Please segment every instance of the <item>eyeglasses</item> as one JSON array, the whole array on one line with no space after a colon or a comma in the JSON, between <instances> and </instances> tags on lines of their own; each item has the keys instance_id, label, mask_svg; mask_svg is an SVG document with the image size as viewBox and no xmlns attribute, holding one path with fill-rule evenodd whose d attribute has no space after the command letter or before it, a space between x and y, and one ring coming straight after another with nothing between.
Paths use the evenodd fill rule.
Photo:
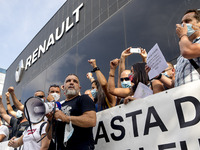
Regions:
<instances>
[{"instance_id":1,"label":"eyeglasses","mask_svg":"<svg viewBox=\"0 0 200 150\"><path fill-rule=\"evenodd\" d=\"M42 95L40 95L36 97L42 98L45 96Z\"/></svg>"},{"instance_id":2,"label":"eyeglasses","mask_svg":"<svg viewBox=\"0 0 200 150\"><path fill-rule=\"evenodd\" d=\"M122 83L125 79L125 81L129 81L130 80L129 77L124 77L126 78L120 78L120 79Z\"/></svg>"},{"instance_id":3,"label":"eyeglasses","mask_svg":"<svg viewBox=\"0 0 200 150\"><path fill-rule=\"evenodd\" d=\"M174 68L169 68L163 71L164 72L165 72L173 69Z\"/></svg>"}]
</instances>

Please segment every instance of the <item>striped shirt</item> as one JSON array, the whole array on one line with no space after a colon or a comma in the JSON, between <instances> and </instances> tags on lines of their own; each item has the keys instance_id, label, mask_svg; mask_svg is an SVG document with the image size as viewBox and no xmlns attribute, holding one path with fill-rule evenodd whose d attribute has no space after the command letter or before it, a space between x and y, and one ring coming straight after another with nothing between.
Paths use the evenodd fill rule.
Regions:
<instances>
[{"instance_id":1,"label":"striped shirt","mask_svg":"<svg viewBox=\"0 0 200 150\"><path fill-rule=\"evenodd\" d=\"M187 59L180 55L177 60L177 62L175 70L176 70L175 75L175 87L188 83L193 81L200 80L200 76L198 72L196 70L191 64L188 59ZM193 59L197 64L198 65L200 66L200 57L198 57ZM197 38L199 39L192 43L199 43L200 45L200 38Z\"/></svg>"}]
</instances>

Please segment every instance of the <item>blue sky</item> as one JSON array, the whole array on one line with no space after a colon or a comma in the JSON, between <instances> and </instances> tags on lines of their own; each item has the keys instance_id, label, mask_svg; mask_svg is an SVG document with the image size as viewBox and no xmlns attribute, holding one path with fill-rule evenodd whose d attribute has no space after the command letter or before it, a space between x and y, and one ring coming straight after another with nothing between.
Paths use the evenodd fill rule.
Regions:
<instances>
[{"instance_id":1,"label":"blue sky","mask_svg":"<svg viewBox=\"0 0 200 150\"><path fill-rule=\"evenodd\" d=\"M40 30L50 19L66 1L67 0L0 0L0 46L0 68L7 69L33 38Z\"/></svg>"}]
</instances>

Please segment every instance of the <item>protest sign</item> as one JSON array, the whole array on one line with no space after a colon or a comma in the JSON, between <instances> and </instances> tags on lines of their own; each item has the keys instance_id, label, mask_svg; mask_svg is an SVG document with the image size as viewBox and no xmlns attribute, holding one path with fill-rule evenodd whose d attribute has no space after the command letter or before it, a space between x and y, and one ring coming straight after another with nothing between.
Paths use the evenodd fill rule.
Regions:
<instances>
[{"instance_id":1,"label":"protest sign","mask_svg":"<svg viewBox=\"0 0 200 150\"><path fill-rule=\"evenodd\" d=\"M151 69L148 74L149 76L150 81L152 79L158 75L168 67L167 63L158 45L159 44L155 44L153 48L148 52L147 59L147 64Z\"/></svg>"}]
</instances>

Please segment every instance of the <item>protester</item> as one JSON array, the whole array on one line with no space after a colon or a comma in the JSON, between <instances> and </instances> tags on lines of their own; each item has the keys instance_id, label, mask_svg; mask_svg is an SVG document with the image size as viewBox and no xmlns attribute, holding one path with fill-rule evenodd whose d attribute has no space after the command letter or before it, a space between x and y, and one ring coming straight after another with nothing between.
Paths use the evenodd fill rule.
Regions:
<instances>
[{"instance_id":1,"label":"protester","mask_svg":"<svg viewBox=\"0 0 200 150\"><path fill-rule=\"evenodd\" d=\"M110 62L110 70L108 83L109 85L108 91L112 94L118 96L122 98L124 98L128 96L132 96L134 93L139 83L140 82L146 85L150 84L149 83L148 77L145 71L144 66L145 68L145 63L137 63L133 65L131 69L133 74L134 74L134 78L131 81L134 83L132 87L128 88L116 88L115 85L115 81L114 79L115 75L115 71L118 65L120 60L119 59L115 59Z\"/></svg>"},{"instance_id":2,"label":"protester","mask_svg":"<svg viewBox=\"0 0 200 150\"><path fill-rule=\"evenodd\" d=\"M51 102L49 101L55 101L53 100L58 101L60 101L61 91L60 86L55 84L51 85L50 86L48 92L48 93L47 101Z\"/></svg>"},{"instance_id":3,"label":"protester","mask_svg":"<svg viewBox=\"0 0 200 150\"><path fill-rule=\"evenodd\" d=\"M29 125L28 129L23 132L23 136L22 134L17 140L16 137L14 137L9 141L8 146L15 148L17 148L23 145L23 149L26 150L48 150L49 145L50 141L47 137L47 136L43 139L40 141L38 141L46 135L46 131L45 131L47 123L45 125L43 121L36 124L31 124L31 129Z\"/></svg>"},{"instance_id":4,"label":"protester","mask_svg":"<svg viewBox=\"0 0 200 150\"><path fill-rule=\"evenodd\" d=\"M10 93L8 92L5 93L7 104L7 110L9 114L16 118L20 120L21 117L22 119L23 113L21 110L14 111L12 107L10 102L10 98L8 97L10 97Z\"/></svg>"},{"instance_id":5,"label":"protester","mask_svg":"<svg viewBox=\"0 0 200 150\"><path fill-rule=\"evenodd\" d=\"M194 9L193 9L186 11L186 12L183 17L181 23L183 24L177 24L176 27L176 32L180 40L179 43L180 51L181 55L177 58L177 63L175 69L175 78L169 78L161 74L159 76L155 77L160 80L167 88L171 88L179 86L190 82L195 81L200 79L199 73L197 72L192 64L195 64L198 68L200 64L200 29L200 10ZM147 66L146 70L150 70L151 69Z\"/></svg>"},{"instance_id":6,"label":"protester","mask_svg":"<svg viewBox=\"0 0 200 150\"><path fill-rule=\"evenodd\" d=\"M119 88L123 87L121 85L121 78L125 78L125 77L127 78L129 74L128 75L129 70L128 70L125 72L124 72L126 67L125 66L125 61L128 56L132 55L136 55L138 54L134 54L130 52L130 49L133 47L130 47L126 49L127 50L122 51L119 64L118 73L118 88ZM145 49L141 48L140 47L141 53L139 53L142 58L143 62L147 63L146 62L147 58L147 53Z\"/></svg>"},{"instance_id":7,"label":"protester","mask_svg":"<svg viewBox=\"0 0 200 150\"><path fill-rule=\"evenodd\" d=\"M9 136L9 130L7 126L2 124L2 120L0 116L0 142L3 142L8 140Z\"/></svg>"},{"instance_id":8,"label":"protester","mask_svg":"<svg viewBox=\"0 0 200 150\"><path fill-rule=\"evenodd\" d=\"M4 106L2 102L2 97L0 94L0 114L3 119L12 127L12 132L11 137L20 137L25 130L29 125L29 124L24 115L25 114L21 115L23 116L17 119L14 117L7 114Z\"/></svg>"},{"instance_id":9,"label":"protester","mask_svg":"<svg viewBox=\"0 0 200 150\"><path fill-rule=\"evenodd\" d=\"M133 84L132 84L130 88L116 88L115 85L115 71L118 65L120 64L119 69L122 70L125 68L125 59L132 54L130 51L131 47L129 47L129 48L123 51L121 55L121 59L115 59L110 62L110 70L108 84L108 91L112 94L119 97L124 98L128 96L132 96L134 93L139 83L140 82L146 85L152 89L154 94L160 92L164 90L164 88L161 82L159 81L154 81L150 82L148 78L148 76L145 70L145 63L138 63L134 64L131 68L131 74L129 75L129 79L130 77L132 78L131 80ZM143 60L145 60L144 58ZM145 52L146 54L146 51Z\"/></svg>"},{"instance_id":10,"label":"protester","mask_svg":"<svg viewBox=\"0 0 200 150\"><path fill-rule=\"evenodd\" d=\"M12 86L8 88L8 92L9 92L12 98L13 102L15 106L18 110L24 111L24 106L17 98L14 92L14 86L13 88ZM39 90L35 92L34 95L35 97L39 97L41 100L45 102L46 98L45 97L45 93L43 91Z\"/></svg>"},{"instance_id":11,"label":"protester","mask_svg":"<svg viewBox=\"0 0 200 150\"><path fill-rule=\"evenodd\" d=\"M167 62L168 67L162 72L162 76L163 75L169 78L174 80L175 78L175 69L173 64L169 62Z\"/></svg>"},{"instance_id":12,"label":"protester","mask_svg":"<svg viewBox=\"0 0 200 150\"><path fill-rule=\"evenodd\" d=\"M55 101L60 102L61 92L60 86L55 84L53 84L49 86L48 93L47 101L50 102L51 102ZM56 149L56 145L55 141L51 140L50 143L48 150L54 150ZM53 128L52 130L54 131L56 129L53 127L57 126L57 120L54 119L52 122ZM44 119L47 121L46 115ZM64 102L63 100L61 103Z\"/></svg>"},{"instance_id":13,"label":"protester","mask_svg":"<svg viewBox=\"0 0 200 150\"><path fill-rule=\"evenodd\" d=\"M167 62L168 67L164 70L161 74L165 76L166 79L166 77L170 79L172 80L170 81L174 81L175 79L175 69L173 64L169 62ZM165 82L163 82L165 90L169 89L170 88L172 87L166 87L169 85L165 85ZM162 82L162 79L159 80ZM158 79L158 76L157 77Z\"/></svg>"},{"instance_id":14,"label":"protester","mask_svg":"<svg viewBox=\"0 0 200 150\"><path fill-rule=\"evenodd\" d=\"M195 68L191 65L190 60L193 60L199 67L200 63L200 58L199 60L200 54L200 10L194 9L186 11L186 12L183 17L181 23L183 24L177 24L176 27L176 32L180 40L179 42L180 52L181 54L177 60L176 68L175 83L175 87L190 82L200 79L199 73L195 70Z\"/></svg>"},{"instance_id":15,"label":"protester","mask_svg":"<svg viewBox=\"0 0 200 150\"><path fill-rule=\"evenodd\" d=\"M91 72L95 72L97 79L97 81L93 82L91 83L96 85L96 97L93 94L94 99L96 98L95 103L95 104L97 111L99 111L112 107L116 105L116 100L115 96L111 95L108 91L108 87L107 89L108 84L106 79L102 72L101 72L99 67L97 67L96 61L95 59L91 59L87 61L91 64L92 68L93 66L93 71Z\"/></svg>"},{"instance_id":16,"label":"protester","mask_svg":"<svg viewBox=\"0 0 200 150\"><path fill-rule=\"evenodd\" d=\"M93 102L89 97L88 95L79 95L80 89L81 89L80 84L78 77L74 74L69 74L66 78L64 84L63 90L66 97L65 101L62 105L61 110L56 110L56 111L54 116L57 121L59 119L58 123L56 129L55 136L57 139L57 149L67 149L71 150L74 149L81 150L79 149L89 150L93 150L94 148L94 142L92 129L96 124L96 117L95 106ZM49 133L48 131L48 138L51 139L52 137L52 127ZM51 120L53 116L52 117L53 113L51 113L46 116ZM48 122L46 129L46 131L48 130L50 123ZM70 138L66 136L71 135Z\"/></svg>"}]
</instances>

